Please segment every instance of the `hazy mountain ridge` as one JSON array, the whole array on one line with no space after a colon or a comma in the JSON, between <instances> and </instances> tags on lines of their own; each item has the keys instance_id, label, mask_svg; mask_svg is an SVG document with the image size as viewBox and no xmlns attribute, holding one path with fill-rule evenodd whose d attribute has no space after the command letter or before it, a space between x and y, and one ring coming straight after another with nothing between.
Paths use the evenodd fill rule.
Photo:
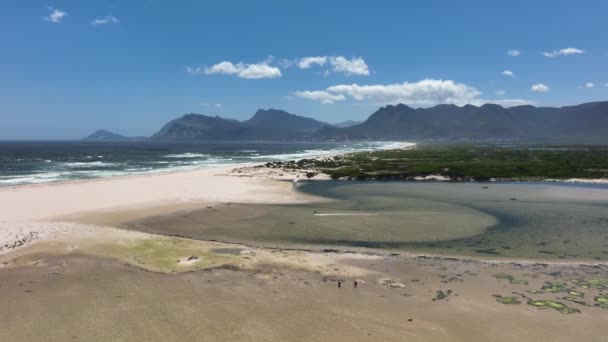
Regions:
<instances>
[{"instance_id":1,"label":"hazy mountain ridge","mask_svg":"<svg viewBox=\"0 0 608 342\"><path fill-rule=\"evenodd\" d=\"M218 116L212 117L199 114L189 114L168 123L158 132L153 135L152 139L177 140L304 140L312 138L319 129L330 124L309 118L292 114L282 110L272 109L265 110L259 109L250 119L243 121L223 118Z\"/></svg>"},{"instance_id":2,"label":"hazy mountain ridge","mask_svg":"<svg viewBox=\"0 0 608 342\"><path fill-rule=\"evenodd\" d=\"M248 140L277 141L310 140L420 140L425 139L448 140L507 140L586 143L608 143L608 101L603 102L593 102L559 108L551 107L536 107L527 105L505 108L496 104L487 104L480 106L466 105L461 107L449 104L443 104L428 108L413 108L403 104L383 106L362 122L348 121L334 125L306 117L295 115L279 109L258 110L250 119L242 121L215 116L208 116L200 114L187 114L169 122L150 138L161 140ZM114 141L140 139L146 138L130 138L104 130L100 130L83 139L90 141Z\"/></svg>"},{"instance_id":3,"label":"hazy mountain ridge","mask_svg":"<svg viewBox=\"0 0 608 342\"><path fill-rule=\"evenodd\" d=\"M106 130L98 130L81 140L90 141L125 141L137 139L137 138L128 137Z\"/></svg>"},{"instance_id":4,"label":"hazy mountain ridge","mask_svg":"<svg viewBox=\"0 0 608 342\"><path fill-rule=\"evenodd\" d=\"M460 107L453 105L440 105L425 109L421 108L415 109L402 104L385 106L380 108L361 124L344 128L332 127L324 127L315 134L316 139L375 139L382 140L393 139L397 140L410 139L504 139L527 140L556 140L586 142L608 142L608 102L592 102L579 105L558 108L548 107L536 107L528 105L505 108L495 104L487 104L480 106L467 105Z\"/></svg>"}]
</instances>

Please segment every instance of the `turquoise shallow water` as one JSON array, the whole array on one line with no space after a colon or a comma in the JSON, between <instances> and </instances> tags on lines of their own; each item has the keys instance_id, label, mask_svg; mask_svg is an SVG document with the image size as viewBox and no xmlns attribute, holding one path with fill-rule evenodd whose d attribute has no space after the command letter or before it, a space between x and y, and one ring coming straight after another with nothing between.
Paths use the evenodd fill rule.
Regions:
<instances>
[{"instance_id":1,"label":"turquoise shallow water","mask_svg":"<svg viewBox=\"0 0 608 342\"><path fill-rule=\"evenodd\" d=\"M608 188L604 185L569 186L543 183L429 183L399 182L349 183L331 182L326 184L310 183L299 189L310 194L323 195L342 200L358 199L364 203L369 199L379 196L392 199L396 203L407 201L431 201L461 206L479 211L495 218L497 222L481 233L467 237L438 241L393 241L389 243L370 241L359 243L335 241L340 244L425 251L443 254L480 255L506 257L608 260ZM411 223L406 220L401 220L404 227ZM444 229L449 230L451 225L447 224Z\"/></svg>"},{"instance_id":2,"label":"turquoise shallow water","mask_svg":"<svg viewBox=\"0 0 608 342\"><path fill-rule=\"evenodd\" d=\"M324 203L294 205L226 204L185 213L179 213L128 223L131 228L155 233L179 235L197 239L226 241L268 246L289 246L311 248L374 248L451 255L507 258L608 260L608 187L581 187L546 184L518 183L513 184L384 182L315 181L294 184L301 192L333 199Z\"/></svg>"}]
</instances>

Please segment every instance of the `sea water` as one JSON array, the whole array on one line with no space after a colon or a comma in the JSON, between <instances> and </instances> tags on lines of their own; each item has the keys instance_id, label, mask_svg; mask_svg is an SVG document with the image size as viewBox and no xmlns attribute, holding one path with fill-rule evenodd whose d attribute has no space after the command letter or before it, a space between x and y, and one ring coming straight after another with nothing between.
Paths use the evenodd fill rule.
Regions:
<instances>
[{"instance_id":1,"label":"sea water","mask_svg":"<svg viewBox=\"0 0 608 342\"><path fill-rule=\"evenodd\" d=\"M0 142L0 186L5 186L75 180L134 174L139 174L185 170L212 166L233 165L252 162L260 164L271 161L307 158L307 157L394 148L404 143L380 142L327 143L313 142L178 142L154 141L132 142L89 142L75 141L55 142Z\"/></svg>"}]
</instances>

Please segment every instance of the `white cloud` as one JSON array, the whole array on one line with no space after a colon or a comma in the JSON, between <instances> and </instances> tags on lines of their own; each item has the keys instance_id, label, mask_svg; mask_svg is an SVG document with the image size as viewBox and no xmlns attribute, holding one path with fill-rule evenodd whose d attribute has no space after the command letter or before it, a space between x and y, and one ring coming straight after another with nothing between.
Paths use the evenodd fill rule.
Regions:
<instances>
[{"instance_id":1,"label":"white cloud","mask_svg":"<svg viewBox=\"0 0 608 342\"><path fill-rule=\"evenodd\" d=\"M311 66L316 65L322 66L326 64L328 57L326 56L317 56L315 57L305 57L300 59L298 63L298 67L301 69L309 69Z\"/></svg>"},{"instance_id":2,"label":"white cloud","mask_svg":"<svg viewBox=\"0 0 608 342\"><path fill-rule=\"evenodd\" d=\"M60 23L64 17L68 16L68 13L65 12L55 8L49 7L49 10L52 12L46 17L43 19L54 23Z\"/></svg>"},{"instance_id":3,"label":"white cloud","mask_svg":"<svg viewBox=\"0 0 608 342\"><path fill-rule=\"evenodd\" d=\"M293 94L297 97L321 102L323 104L332 104L338 101L345 101L345 96L341 94L335 94L325 91L298 91Z\"/></svg>"},{"instance_id":4,"label":"white cloud","mask_svg":"<svg viewBox=\"0 0 608 342\"><path fill-rule=\"evenodd\" d=\"M103 17L95 19L92 21L91 22L92 25L100 25L114 23L118 23L119 21L116 17L112 16L107 16Z\"/></svg>"},{"instance_id":5,"label":"white cloud","mask_svg":"<svg viewBox=\"0 0 608 342\"><path fill-rule=\"evenodd\" d=\"M238 74L240 70L239 69L238 67L231 62L227 61L223 61L221 62L216 64L208 68L205 68L204 73L207 74Z\"/></svg>"},{"instance_id":6,"label":"white cloud","mask_svg":"<svg viewBox=\"0 0 608 342\"><path fill-rule=\"evenodd\" d=\"M337 85L329 87L326 90L333 93L346 95L351 97L356 100L369 100L376 103L388 104L393 103L400 103L422 105L431 105L443 103L449 103L461 105L473 102L481 93L473 87L460 83L456 83L451 80L445 80L425 79L418 82L412 83L405 82L400 84L378 85L360 85L356 84L346 85Z\"/></svg>"},{"instance_id":7,"label":"white cloud","mask_svg":"<svg viewBox=\"0 0 608 342\"><path fill-rule=\"evenodd\" d=\"M193 74L220 74L235 75L240 78L251 79L276 78L282 76L280 69L270 65L270 59L256 64L248 64L242 63L234 64L228 61L223 61L209 67L203 68L199 67L197 68L187 67L186 72Z\"/></svg>"},{"instance_id":8,"label":"white cloud","mask_svg":"<svg viewBox=\"0 0 608 342\"><path fill-rule=\"evenodd\" d=\"M448 80L425 79L414 83L408 82L384 85L380 84L370 85L347 84L331 86L321 91L305 91L293 93L298 97L328 103L345 100L346 96L358 101L367 101L381 105L402 103L410 105L429 106L440 104L453 104L462 106L466 104L481 105L488 103L494 103L506 106L511 106L527 104L533 104L533 102L525 99L502 99L488 100L480 98L481 92L472 86ZM504 95L504 91L498 95ZM342 98L336 96L343 96Z\"/></svg>"},{"instance_id":9,"label":"white cloud","mask_svg":"<svg viewBox=\"0 0 608 342\"><path fill-rule=\"evenodd\" d=\"M370 74L368 65L366 63L361 57L352 58L350 60L342 56L338 56L336 57L329 57L329 61L332 66L332 71L337 72L341 72L348 76L353 75L368 75Z\"/></svg>"},{"instance_id":10,"label":"white cloud","mask_svg":"<svg viewBox=\"0 0 608 342\"><path fill-rule=\"evenodd\" d=\"M569 47L562 49L558 50L554 50L550 52L543 52L543 55L547 57L551 57L564 56L571 55L582 54L585 52L582 50L577 48Z\"/></svg>"},{"instance_id":11,"label":"white cloud","mask_svg":"<svg viewBox=\"0 0 608 342\"><path fill-rule=\"evenodd\" d=\"M541 83L537 84L535 84L531 86L531 90L535 92L547 92L551 89L549 87Z\"/></svg>"},{"instance_id":12,"label":"white cloud","mask_svg":"<svg viewBox=\"0 0 608 342\"><path fill-rule=\"evenodd\" d=\"M343 73L348 76L355 75L369 75L370 73L369 68L364 59L360 57L356 57L349 59L343 56L314 56L312 57L305 57L297 60L297 64L300 69L308 69L316 65L323 66L326 64L330 64L332 72L338 72ZM286 59L283 63L286 65L292 65L293 63ZM324 70L325 77L329 74L329 70Z\"/></svg>"},{"instance_id":13,"label":"white cloud","mask_svg":"<svg viewBox=\"0 0 608 342\"><path fill-rule=\"evenodd\" d=\"M498 104L504 107L510 107L524 105L534 105L535 103L534 101L523 99L498 99L494 100L480 100L484 103L489 103Z\"/></svg>"},{"instance_id":14,"label":"white cloud","mask_svg":"<svg viewBox=\"0 0 608 342\"><path fill-rule=\"evenodd\" d=\"M505 70L501 73L506 76L512 76L510 77L514 76L514 73L512 71L508 70Z\"/></svg>"},{"instance_id":15,"label":"white cloud","mask_svg":"<svg viewBox=\"0 0 608 342\"><path fill-rule=\"evenodd\" d=\"M200 106L203 107L214 107L221 110L222 108L223 110L223 105L219 103L212 104L207 102L200 102Z\"/></svg>"},{"instance_id":16,"label":"white cloud","mask_svg":"<svg viewBox=\"0 0 608 342\"><path fill-rule=\"evenodd\" d=\"M494 93L498 96L502 96L506 94L506 91L504 90L498 90Z\"/></svg>"},{"instance_id":17,"label":"white cloud","mask_svg":"<svg viewBox=\"0 0 608 342\"><path fill-rule=\"evenodd\" d=\"M521 54L519 50L515 49L512 49L507 51L507 55L514 57L519 56L521 55L519 54Z\"/></svg>"},{"instance_id":18,"label":"white cloud","mask_svg":"<svg viewBox=\"0 0 608 342\"><path fill-rule=\"evenodd\" d=\"M246 64L240 63L236 65L239 70L238 77L249 79L275 78L282 76L279 68L271 66L265 62L254 64Z\"/></svg>"},{"instance_id":19,"label":"white cloud","mask_svg":"<svg viewBox=\"0 0 608 342\"><path fill-rule=\"evenodd\" d=\"M595 83L589 82L585 84L585 87L588 88L592 88L596 85L593 84Z\"/></svg>"}]
</instances>

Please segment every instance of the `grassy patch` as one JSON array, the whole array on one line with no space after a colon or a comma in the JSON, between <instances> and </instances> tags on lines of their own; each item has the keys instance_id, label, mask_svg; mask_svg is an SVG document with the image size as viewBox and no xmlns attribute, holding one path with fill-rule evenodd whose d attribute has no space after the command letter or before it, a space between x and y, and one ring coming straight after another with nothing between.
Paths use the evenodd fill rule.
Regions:
<instances>
[{"instance_id":1,"label":"grassy patch","mask_svg":"<svg viewBox=\"0 0 608 342\"><path fill-rule=\"evenodd\" d=\"M118 258L127 262L151 271L164 272L171 273L216 266L236 259L235 258L224 254L214 253L204 248L201 242L186 239L165 237L161 237L128 242L106 243L99 244L95 246L95 252L108 256Z\"/></svg>"},{"instance_id":2,"label":"grassy patch","mask_svg":"<svg viewBox=\"0 0 608 342\"><path fill-rule=\"evenodd\" d=\"M514 147L488 146L481 146L469 144L452 144L436 145L419 145L414 149L364 152L324 159L307 159L286 162L280 161L266 164L267 167L290 169L305 169L318 170L329 175L334 179L345 178L362 180L369 179L408 179L435 174L444 176L454 180L474 180L484 181L492 179L526 179L531 180L581 178L608 178L608 169L599 166L608 164L608 148L601 146L571 146L567 147L545 146L518 146Z\"/></svg>"}]
</instances>

